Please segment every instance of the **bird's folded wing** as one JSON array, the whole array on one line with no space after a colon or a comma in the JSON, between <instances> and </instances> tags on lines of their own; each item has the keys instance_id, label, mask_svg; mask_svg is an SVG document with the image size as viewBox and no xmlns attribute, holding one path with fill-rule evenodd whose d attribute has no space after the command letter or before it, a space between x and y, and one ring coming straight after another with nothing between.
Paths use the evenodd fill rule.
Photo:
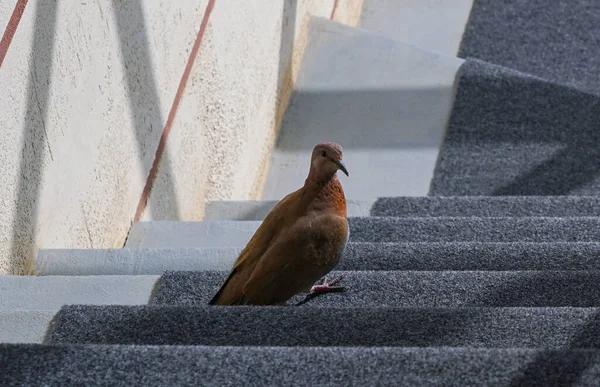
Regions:
<instances>
[{"instance_id":1,"label":"bird's folded wing","mask_svg":"<svg viewBox=\"0 0 600 387\"><path fill-rule=\"evenodd\" d=\"M259 303L270 303L289 293L295 293L314 283L319 277L330 270L337 262L345 244L348 228L346 219L335 215L318 215L314 217L305 217L301 219L284 233L280 234L278 238L260 259L242 290L244 294L254 302Z\"/></svg>"},{"instance_id":2,"label":"bird's folded wing","mask_svg":"<svg viewBox=\"0 0 600 387\"><path fill-rule=\"evenodd\" d=\"M275 206L263 221L243 250L241 252L223 284L208 304L212 305L224 300L227 304L243 296L242 288L252 273L261 258L277 239L280 233L285 231L286 227L286 223L290 223L290 219L285 216L287 210L289 214L290 204L293 201L293 195L288 195Z\"/></svg>"},{"instance_id":3,"label":"bird's folded wing","mask_svg":"<svg viewBox=\"0 0 600 387\"><path fill-rule=\"evenodd\" d=\"M265 252L277 238L280 233L285 230L287 225L294 224L295 219L290 219L290 214L298 198L296 192L288 195L278 202L264 219L247 244L240 254L233 266L232 272L243 263L246 265L254 266Z\"/></svg>"}]
</instances>

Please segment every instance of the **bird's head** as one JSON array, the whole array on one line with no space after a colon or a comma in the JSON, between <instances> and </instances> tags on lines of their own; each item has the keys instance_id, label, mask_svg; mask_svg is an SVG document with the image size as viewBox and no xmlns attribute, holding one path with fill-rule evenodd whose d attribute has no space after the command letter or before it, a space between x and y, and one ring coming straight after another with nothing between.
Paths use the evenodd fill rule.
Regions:
<instances>
[{"instance_id":1,"label":"bird's head","mask_svg":"<svg viewBox=\"0 0 600 387\"><path fill-rule=\"evenodd\" d=\"M323 143L320 143L315 146L312 153L311 164L311 174L320 179L328 180L340 169L346 176L350 176L346 168L342 162L343 150L339 144L332 142L327 142Z\"/></svg>"}]
</instances>

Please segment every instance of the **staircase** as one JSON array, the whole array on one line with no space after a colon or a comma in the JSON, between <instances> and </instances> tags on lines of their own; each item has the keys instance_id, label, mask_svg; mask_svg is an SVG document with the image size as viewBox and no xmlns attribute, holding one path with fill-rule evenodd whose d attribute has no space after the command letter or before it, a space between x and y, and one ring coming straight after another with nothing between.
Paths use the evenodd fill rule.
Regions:
<instances>
[{"instance_id":1,"label":"staircase","mask_svg":"<svg viewBox=\"0 0 600 387\"><path fill-rule=\"evenodd\" d=\"M597 385L600 375L600 87L589 57L597 57L600 23L591 23L600 10L595 2L580 0L553 4L519 0L507 2L480 0L473 5L457 59L427 35L406 43L386 34L393 26L376 23L374 9L366 9L360 29L317 18L312 19L309 42L297 83L272 155L263 200L209 202L203 222L140 222L133 225L124 249L40 250L36 260L39 276L4 276L0 281L0 385L444 385L471 386L492 385ZM338 141L343 147L350 178L340 177L348 199L350 242L333 276L343 273L346 292L320 296L301 306L243 307L211 307L207 305L245 244L279 198L303 184L312 146L320 141ZM372 1L392 12L405 12L395 1ZM452 21L468 2L457 1L446 16ZM585 26L585 38L573 24L576 20ZM547 31L552 26L561 27L559 37Z\"/></svg>"}]
</instances>

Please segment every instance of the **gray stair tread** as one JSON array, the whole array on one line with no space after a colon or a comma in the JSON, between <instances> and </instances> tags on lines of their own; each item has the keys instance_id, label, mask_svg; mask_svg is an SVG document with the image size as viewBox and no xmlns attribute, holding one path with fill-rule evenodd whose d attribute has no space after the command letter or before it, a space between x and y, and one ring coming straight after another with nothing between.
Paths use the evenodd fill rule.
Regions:
<instances>
[{"instance_id":1,"label":"gray stair tread","mask_svg":"<svg viewBox=\"0 0 600 387\"><path fill-rule=\"evenodd\" d=\"M525 0L513 1L506 3L493 0L478 0L473 3L470 17L462 38L460 57L473 57L534 74L543 78L564 84L568 84L589 92L600 93L600 81L597 75L600 70L600 65L589 57L588 53L597 49L597 40L600 35L600 27L598 20L599 3L594 0L586 0L550 2L533 2Z\"/></svg>"},{"instance_id":2,"label":"gray stair tread","mask_svg":"<svg viewBox=\"0 0 600 387\"><path fill-rule=\"evenodd\" d=\"M546 192L550 192L554 194L564 194L574 196L579 193L588 195L596 193L592 185L571 186L572 190L567 187L568 182L561 186L548 183L543 187L537 188L527 182L527 176L523 176L525 173L515 173L505 177L499 178L495 176L483 173L474 178L468 175L461 176L460 173L454 174L443 174L439 173L430 187L432 187L431 195L458 195L463 191L465 195L478 194L486 195L495 193L500 197L518 197L514 195L520 191L527 194L543 194ZM585 175L575 173L572 178L584 180ZM535 178L544 179L544 176L535 176Z\"/></svg>"},{"instance_id":3,"label":"gray stair tread","mask_svg":"<svg viewBox=\"0 0 600 387\"><path fill-rule=\"evenodd\" d=\"M471 348L305 347L301 348L279 347L146 346L116 345L57 345L9 344L0 346L0 385L124 385L162 386L234 385L254 386L277 385L312 386L316 385L339 386L391 385L424 386L455 385L466 386L497 385L596 385L600 375L600 351L580 349L549 350L533 349Z\"/></svg>"},{"instance_id":4,"label":"gray stair tread","mask_svg":"<svg viewBox=\"0 0 600 387\"><path fill-rule=\"evenodd\" d=\"M600 242L423 242L389 243L349 242L336 270L498 270L600 270ZM187 270L191 271L212 270L230 270L243 247L225 248L159 248L117 249L39 249L36 261L36 267L41 275L132 275L136 274L159 275L169 270Z\"/></svg>"},{"instance_id":5,"label":"gray stair tread","mask_svg":"<svg viewBox=\"0 0 600 387\"><path fill-rule=\"evenodd\" d=\"M21 310L0 311L0 343L42 343L52 320L60 308L56 308L56 310L29 310L25 311Z\"/></svg>"},{"instance_id":6,"label":"gray stair tread","mask_svg":"<svg viewBox=\"0 0 600 387\"><path fill-rule=\"evenodd\" d=\"M65 304L122 304L126 305L147 304L151 296L155 284L160 276L154 275L144 276L137 276L0 276L0 310L57 310Z\"/></svg>"},{"instance_id":7,"label":"gray stair tread","mask_svg":"<svg viewBox=\"0 0 600 387\"><path fill-rule=\"evenodd\" d=\"M531 242L540 242L544 241L557 242L596 241L600 240L600 217L574 217L564 218L542 217L473 217L465 218L453 217L419 218L373 217L349 218L351 234L349 239L353 241L378 242L409 241L471 241L508 242L512 241Z\"/></svg>"},{"instance_id":8,"label":"gray stair tread","mask_svg":"<svg viewBox=\"0 0 600 387\"><path fill-rule=\"evenodd\" d=\"M222 307L216 306L198 307L148 306L66 306L58 313L49 339L50 343L63 344L205 345L220 346L351 346L462 347L600 348L600 308L371 308L359 307L337 308L259 307Z\"/></svg>"},{"instance_id":9,"label":"gray stair tread","mask_svg":"<svg viewBox=\"0 0 600 387\"><path fill-rule=\"evenodd\" d=\"M446 56L401 42L397 42L371 32L333 22L322 18L312 18L309 29L308 42L289 103L285 112L275 146L270 153L269 169L263 192L263 199L279 199L302 186L307 174L312 149L318 142L334 140L342 145L350 177L340 177L348 199L373 200L380 196L401 195L426 195L452 105L456 75L463 61L455 56Z\"/></svg>"},{"instance_id":10,"label":"gray stair tread","mask_svg":"<svg viewBox=\"0 0 600 387\"><path fill-rule=\"evenodd\" d=\"M600 197L593 196L462 196L426 196L421 197L389 197L377 199L373 204L370 215L375 216L413 216L458 217L464 216L485 217L567 217L596 216L600 215Z\"/></svg>"},{"instance_id":11,"label":"gray stair tread","mask_svg":"<svg viewBox=\"0 0 600 387\"><path fill-rule=\"evenodd\" d=\"M159 275L168 270L230 270L242 248L212 248L151 248L129 249L118 248L112 249L38 249L35 265L40 275L141 275Z\"/></svg>"},{"instance_id":12,"label":"gray stair tread","mask_svg":"<svg viewBox=\"0 0 600 387\"><path fill-rule=\"evenodd\" d=\"M600 157L600 133L597 128L600 114L597 108L600 96L587 93L512 70L481 61L468 59L462 67L457 94L447 132L436 166L429 193L434 196L475 195L507 196L522 195L596 195L600 192L600 167L597 161Z\"/></svg>"},{"instance_id":13,"label":"gray stair tread","mask_svg":"<svg viewBox=\"0 0 600 387\"><path fill-rule=\"evenodd\" d=\"M206 204L203 220L242 220L246 221L259 220L263 220L279 201L277 200L242 200L240 201L228 200L222 201L211 201ZM352 217L355 216L367 216L371 215L371 211L374 201L364 201L347 199L347 215Z\"/></svg>"},{"instance_id":14,"label":"gray stair tread","mask_svg":"<svg viewBox=\"0 0 600 387\"><path fill-rule=\"evenodd\" d=\"M332 293L319 296L300 307L373 307L378 306L401 307L475 307L556 306L589 307L600 306L600 271L520 271L516 272L482 271L447 271L443 272L425 271L334 271L327 277L334 278L340 275L345 276L340 284L348 289L343 293ZM157 286L156 294L151 304L206 306L227 276L228 272L202 271L204 272L167 272L161 278ZM306 294L298 294L287 303L291 305L303 299Z\"/></svg>"},{"instance_id":15,"label":"gray stair tread","mask_svg":"<svg viewBox=\"0 0 600 387\"><path fill-rule=\"evenodd\" d=\"M124 247L142 248L179 247L243 247L260 225L261 221L190 221L186 222L178 221L143 221L134 223L131 227Z\"/></svg>"},{"instance_id":16,"label":"gray stair tread","mask_svg":"<svg viewBox=\"0 0 600 387\"><path fill-rule=\"evenodd\" d=\"M434 218L414 217L357 217L348 218L351 242L439 242L446 241L511 242L582 242L600 241L600 217L569 217L565 218L543 217L438 217ZM261 221L200 221L194 222L155 221L136 223L132 226L127 243L127 247L143 247L147 248L172 247L244 247L260 225Z\"/></svg>"},{"instance_id":17,"label":"gray stair tread","mask_svg":"<svg viewBox=\"0 0 600 387\"><path fill-rule=\"evenodd\" d=\"M484 217L511 217L552 216L556 217L575 216L600 216L600 197L592 196L443 196L402 196L400 197L383 197L373 201L367 201L347 200L348 217L365 216L424 217L463 217L467 216ZM279 201L275 200L257 200L235 201L212 201L207 203L203 220L237 220L252 221L263 220L266 216Z\"/></svg>"}]
</instances>

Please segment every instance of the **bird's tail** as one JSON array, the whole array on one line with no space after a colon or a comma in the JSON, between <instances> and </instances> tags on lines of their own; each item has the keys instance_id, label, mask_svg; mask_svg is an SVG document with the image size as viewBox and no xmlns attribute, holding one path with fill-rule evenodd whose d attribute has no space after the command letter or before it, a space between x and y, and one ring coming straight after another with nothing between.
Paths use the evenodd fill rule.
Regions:
<instances>
[{"instance_id":1,"label":"bird's tail","mask_svg":"<svg viewBox=\"0 0 600 387\"><path fill-rule=\"evenodd\" d=\"M244 294L241 295L241 296L232 301L229 305L248 305L249 303L249 298Z\"/></svg>"},{"instance_id":2,"label":"bird's tail","mask_svg":"<svg viewBox=\"0 0 600 387\"><path fill-rule=\"evenodd\" d=\"M218 303L219 299L220 293L217 293L209 303L209 305L233 305L231 306L240 305L248 305L249 301L249 298L244 294L229 302L225 303Z\"/></svg>"},{"instance_id":3,"label":"bird's tail","mask_svg":"<svg viewBox=\"0 0 600 387\"><path fill-rule=\"evenodd\" d=\"M234 267L221 287L209 302L209 305L248 305L249 301L248 297L243 293L234 299L230 301L224 302L219 302L223 292L225 288L226 288L230 281L237 271L237 268Z\"/></svg>"}]
</instances>

